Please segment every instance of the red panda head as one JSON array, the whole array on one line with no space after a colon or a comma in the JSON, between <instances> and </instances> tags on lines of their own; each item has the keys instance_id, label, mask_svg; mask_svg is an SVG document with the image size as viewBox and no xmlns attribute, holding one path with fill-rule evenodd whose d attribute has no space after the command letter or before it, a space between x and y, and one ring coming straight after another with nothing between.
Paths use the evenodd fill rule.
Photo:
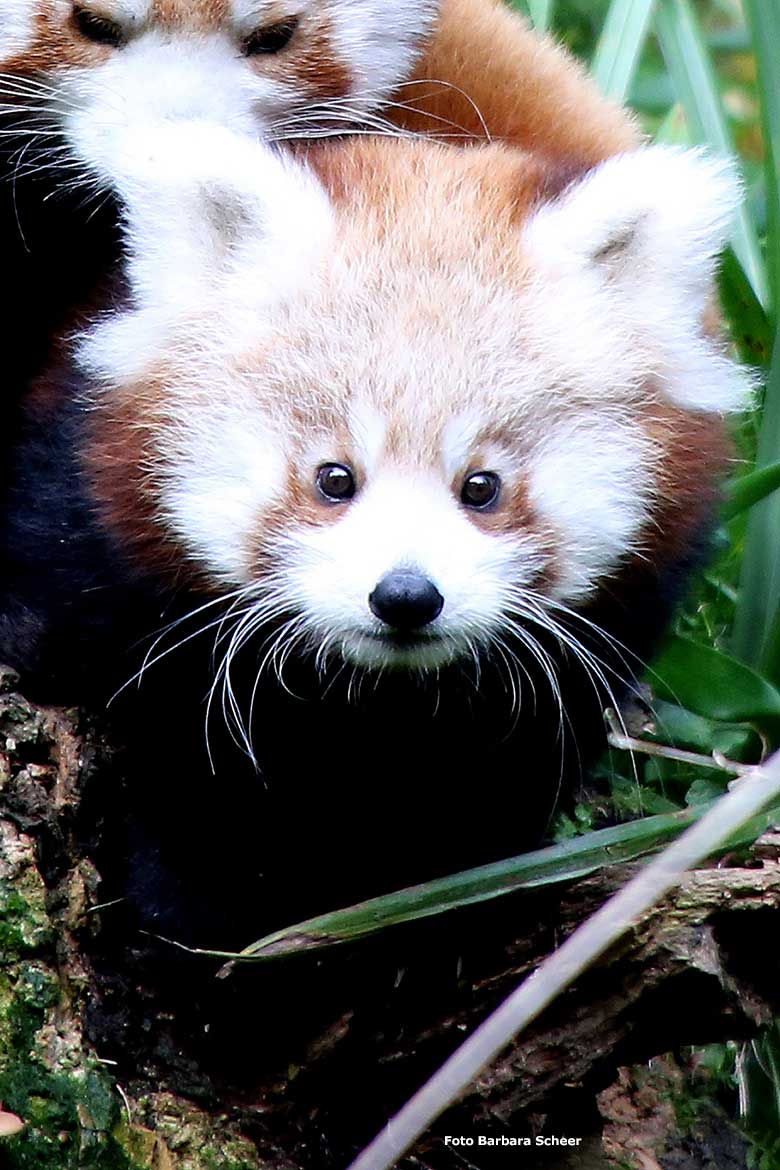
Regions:
<instances>
[{"instance_id":1,"label":"red panda head","mask_svg":"<svg viewBox=\"0 0 780 1170\"><path fill-rule=\"evenodd\" d=\"M171 130L129 145L124 181L133 307L101 321L80 341L80 362L94 381L93 443L89 459L95 495L105 520L141 564L249 601L249 629L283 624L292 644L369 667L435 668L582 607L636 562L661 563L685 537L712 491L722 455L721 415L742 405L747 385L737 369L702 328L715 262L739 194L730 169L693 152L651 147L617 157L567 182L528 155L493 145L462 151L428 143L359 141L321 148L301 162L222 132L200 146Z\"/></svg>"},{"instance_id":2,"label":"red panda head","mask_svg":"<svg viewBox=\"0 0 780 1170\"><path fill-rule=\"evenodd\" d=\"M388 5L378 0L0 0L0 100L20 134L34 127L30 145L40 151L63 140L69 157L103 181L111 182L115 142L123 130L152 121L194 119L269 138L305 136L325 119L338 130L360 121L408 77L436 14L436 0L401 0Z\"/></svg>"}]
</instances>

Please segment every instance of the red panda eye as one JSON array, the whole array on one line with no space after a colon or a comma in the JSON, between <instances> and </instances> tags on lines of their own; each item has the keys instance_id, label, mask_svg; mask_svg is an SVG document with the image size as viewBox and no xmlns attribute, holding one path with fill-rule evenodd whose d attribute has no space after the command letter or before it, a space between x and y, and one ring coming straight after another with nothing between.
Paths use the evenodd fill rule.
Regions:
<instances>
[{"instance_id":1,"label":"red panda eye","mask_svg":"<svg viewBox=\"0 0 780 1170\"><path fill-rule=\"evenodd\" d=\"M285 49L292 39L298 26L298 19L294 17L257 30L246 38L242 44L242 53L247 57L265 54L275 54Z\"/></svg>"},{"instance_id":2,"label":"red panda eye","mask_svg":"<svg viewBox=\"0 0 780 1170\"><path fill-rule=\"evenodd\" d=\"M76 28L81 35L94 43L105 45L110 47L119 48L125 43L125 36L121 27L113 21L98 15L78 5L74 5L73 18Z\"/></svg>"},{"instance_id":3,"label":"red panda eye","mask_svg":"<svg viewBox=\"0 0 780 1170\"><path fill-rule=\"evenodd\" d=\"M352 499L356 493L356 481L353 473L347 466L336 464L325 464L318 471L316 481L320 492L328 501L341 502Z\"/></svg>"},{"instance_id":4,"label":"red panda eye","mask_svg":"<svg viewBox=\"0 0 780 1170\"><path fill-rule=\"evenodd\" d=\"M470 475L465 479L461 494L461 501L465 506L475 509L486 509L497 503L501 489L501 481L499 476L493 472L481 471Z\"/></svg>"}]
</instances>

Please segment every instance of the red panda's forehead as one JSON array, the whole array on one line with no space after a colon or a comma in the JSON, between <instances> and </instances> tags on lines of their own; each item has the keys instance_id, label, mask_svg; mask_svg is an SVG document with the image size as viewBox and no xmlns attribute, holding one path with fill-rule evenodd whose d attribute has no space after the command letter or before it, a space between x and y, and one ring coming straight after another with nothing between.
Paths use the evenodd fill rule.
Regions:
<instances>
[{"instance_id":1,"label":"red panda's forehead","mask_svg":"<svg viewBox=\"0 0 780 1170\"><path fill-rule=\"evenodd\" d=\"M483 273L491 282L525 282L529 273L522 244L523 226L540 204L556 197L579 172L502 145L476 145L467 150L451 146L436 146L429 141L395 141L362 139L348 144L317 146L306 154L337 211L342 249L355 266L368 254L377 280L388 274L424 286L423 273L450 278L456 286L461 272ZM418 305L418 312L435 311L435 306Z\"/></svg>"},{"instance_id":2,"label":"red panda's forehead","mask_svg":"<svg viewBox=\"0 0 780 1170\"><path fill-rule=\"evenodd\" d=\"M154 25L165 27L170 26L182 28L197 27L205 29L223 27L231 18L231 0L153 0L149 6L147 19ZM121 0L118 6L121 10Z\"/></svg>"},{"instance_id":3,"label":"red panda's forehead","mask_svg":"<svg viewBox=\"0 0 780 1170\"><path fill-rule=\"evenodd\" d=\"M159 27L213 29L227 28L235 24L244 25L248 23L266 25L295 16L304 5L298 0L285 4L279 0L263 0L254 4L249 0L146 0L148 11L148 22ZM111 0L121 8L122 4L132 3L132 0Z\"/></svg>"}]
</instances>

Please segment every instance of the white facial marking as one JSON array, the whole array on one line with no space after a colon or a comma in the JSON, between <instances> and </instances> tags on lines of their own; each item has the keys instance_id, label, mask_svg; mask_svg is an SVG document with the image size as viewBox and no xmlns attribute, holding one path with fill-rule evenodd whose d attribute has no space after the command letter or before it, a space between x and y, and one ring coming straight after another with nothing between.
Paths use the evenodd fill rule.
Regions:
<instances>
[{"instance_id":1,"label":"white facial marking","mask_svg":"<svg viewBox=\"0 0 780 1170\"><path fill-rule=\"evenodd\" d=\"M356 76L354 96L369 107L377 104L399 84L408 78L421 49L424 38L431 28L439 7L439 0L395 0L389 5L386 0L331 0L327 10L332 17L333 33L340 58L350 65Z\"/></svg>"},{"instance_id":2,"label":"white facial marking","mask_svg":"<svg viewBox=\"0 0 780 1170\"><path fill-rule=\"evenodd\" d=\"M148 20L152 10L153 0L83 0L81 6L85 12L114 22L131 32L136 30ZM70 21L74 8L73 0L51 0L51 9L54 17L63 24Z\"/></svg>"},{"instance_id":3,"label":"white facial marking","mask_svg":"<svg viewBox=\"0 0 780 1170\"><path fill-rule=\"evenodd\" d=\"M636 539L652 513L654 448L638 426L608 416L599 416L578 415L557 425L540 443L529 464L529 495L538 515L550 523L557 537L555 599L571 603L586 601L593 594L596 584L618 567L636 547Z\"/></svg>"},{"instance_id":4,"label":"white facial marking","mask_svg":"<svg viewBox=\"0 0 780 1170\"><path fill-rule=\"evenodd\" d=\"M122 25L135 26L142 24L150 17L152 6L152 0L90 0L84 3L85 10L113 20ZM72 8L72 4L68 2L68 8Z\"/></svg>"},{"instance_id":5,"label":"white facial marking","mask_svg":"<svg viewBox=\"0 0 780 1170\"><path fill-rule=\"evenodd\" d=\"M307 0L287 0L282 9L275 0L232 0L231 7L233 21L240 34L247 34L257 29L284 19L299 17L305 11L312 8L312 4Z\"/></svg>"},{"instance_id":6,"label":"white facial marking","mask_svg":"<svg viewBox=\"0 0 780 1170\"><path fill-rule=\"evenodd\" d=\"M34 43L36 38L36 6L32 0L0 0L0 61L25 53Z\"/></svg>"},{"instance_id":7,"label":"white facial marking","mask_svg":"<svg viewBox=\"0 0 780 1170\"><path fill-rule=\"evenodd\" d=\"M168 524L183 543L216 578L227 585L246 584L251 580L250 550L265 509L285 491L287 464L283 439L249 400L214 402L213 407L194 418L182 418L177 428L168 431L165 454L169 472L160 501Z\"/></svg>"},{"instance_id":8,"label":"white facial marking","mask_svg":"<svg viewBox=\"0 0 780 1170\"><path fill-rule=\"evenodd\" d=\"M371 402L362 397L351 404L349 420L349 428L358 454L368 477L378 468L384 448L387 428L387 421Z\"/></svg>"},{"instance_id":9,"label":"white facial marking","mask_svg":"<svg viewBox=\"0 0 780 1170\"><path fill-rule=\"evenodd\" d=\"M452 480L467 465L477 438L486 423L475 410L464 414L459 414L447 421L443 434L442 452L445 480Z\"/></svg>"},{"instance_id":10,"label":"white facial marking","mask_svg":"<svg viewBox=\"0 0 780 1170\"><path fill-rule=\"evenodd\" d=\"M254 104L257 93L248 70L226 38L211 36L171 38L150 30L110 56L103 64L67 72L60 82L65 135L76 156L91 166L105 184L122 174L120 153L127 134L150 132L171 122L180 123L186 132L187 124L199 123L249 135L257 132Z\"/></svg>"}]
</instances>

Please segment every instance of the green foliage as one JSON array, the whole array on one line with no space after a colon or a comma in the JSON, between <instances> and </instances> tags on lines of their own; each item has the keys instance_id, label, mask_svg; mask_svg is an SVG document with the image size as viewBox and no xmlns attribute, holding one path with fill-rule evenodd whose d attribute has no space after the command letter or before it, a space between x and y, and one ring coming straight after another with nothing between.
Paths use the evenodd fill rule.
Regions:
<instances>
[{"instance_id":1,"label":"green foliage","mask_svg":"<svg viewBox=\"0 0 780 1170\"><path fill-rule=\"evenodd\" d=\"M579 832L592 827L590 815L581 805L573 821L564 822L556 845L389 894L291 926L257 941L238 955L199 951L219 957L255 961L276 960L355 942L386 929L502 897L526 889L570 881L602 869L650 854L663 848L701 817L722 789L715 787L709 796L687 801L687 809L659 798L651 809L660 813L596 831ZM779 816L775 807L747 824L728 842L730 850L751 842Z\"/></svg>"},{"instance_id":2,"label":"green foliage","mask_svg":"<svg viewBox=\"0 0 780 1170\"><path fill-rule=\"evenodd\" d=\"M557 0L551 30L588 63L605 93L633 104L647 133L662 142L702 145L740 158L747 196L720 274L721 303L736 355L755 368L759 391L757 407L735 430L742 468L727 486L716 562L700 581L665 648L647 675L653 692L653 716L640 734L651 751L661 750L661 757L611 750L599 771L611 794L608 815L621 819L696 807L722 793L739 763L756 762L780 744L780 453L780 73L780 3L769 0ZM742 1116L753 1141L750 1170L780 1170L780 1024L775 1024L735 1059L737 1045L716 1045L700 1054L717 1084L739 1084ZM579 804L573 816L559 817L556 837L564 842L589 833L603 820L603 804Z\"/></svg>"},{"instance_id":3,"label":"green foliage","mask_svg":"<svg viewBox=\"0 0 780 1170\"><path fill-rule=\"evenodd\" d=\"M780 491L780 330L780 71L777 66L780 41L780 4L769 0L721 0L634 0L613 0L602 14L602 28L584 45L581 6L560 3L556 17L566 40L592 61L595 76L606 91L621 99L627 93L649 131L663 141L703 144L741 158L747 196L721 275L721 301L736 353L756 368L763 392L756 410L737 431L737 443L745 463L739 476L728 485L723 513L724 528L717 562L699 586L648 678L657 697L649 741L714 760L753 761L780 744ZM776 1023L735 1059L735 1045L714 1046L701 1054L718 1084L738 1083L742 1118L754 1141L749 1164L751 1170L780 1170L780 1024ZM659 798L676 807L709 799L725 786L726 776L676 759L652 758L631 768L613 751L606 765L617 815L659 808Z\"/></svg>"},{"instance_id":4,"label":"green foliage","mask_svg":"<svg viewBox=\"0 0 780 1170\"><path fill-rule=\"evenodd\" d=\"M609 9L593 58L591 68L594 77L604 92L621 103L626 100L642 49L653 8L653 0L614 0Z\"/></svg>"},{"instance_id":5,"label":"green foliage","mask_svg":"<svg viewBox=\"0 0 780 1170\"><path fill-rule=\"evenodd\" d=\"M725 652L679 634L674 634L669 638L661 655L656 661L650 674L655 694L714 721L735 722L752 722L773 727L780 714L780 692L764 677Z\"/></svg>"}]
</instances>

